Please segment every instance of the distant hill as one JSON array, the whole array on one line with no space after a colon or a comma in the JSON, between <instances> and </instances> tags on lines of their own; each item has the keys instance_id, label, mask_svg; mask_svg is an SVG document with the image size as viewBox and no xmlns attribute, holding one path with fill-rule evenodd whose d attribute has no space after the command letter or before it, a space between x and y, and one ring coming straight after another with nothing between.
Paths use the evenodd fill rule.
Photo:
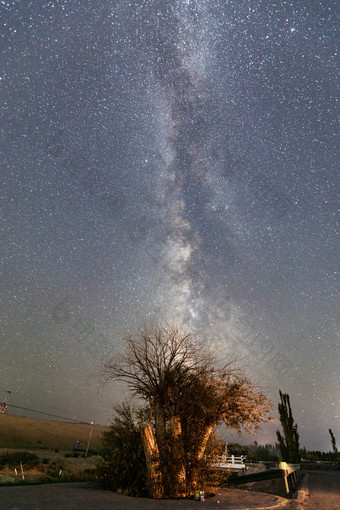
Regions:
<instances>
[{"instance_id":1,"label":"distant hill","mask_svg":"<svg viewBox=\"0 0 340 510\"><path fill-rule=\"evenodd\" d=\"M0 448L39 448L58 449L62 451L72 451L76 441L80 441L80 448L85 450L90 435L91 425L88 424L40 420L24 417L11 416L5 413L0 415ZM108 430L109 426L98 425L94 425L90 448L96 450L100 449L100 439L104 431Z\"/></svg>"}]
</instances>

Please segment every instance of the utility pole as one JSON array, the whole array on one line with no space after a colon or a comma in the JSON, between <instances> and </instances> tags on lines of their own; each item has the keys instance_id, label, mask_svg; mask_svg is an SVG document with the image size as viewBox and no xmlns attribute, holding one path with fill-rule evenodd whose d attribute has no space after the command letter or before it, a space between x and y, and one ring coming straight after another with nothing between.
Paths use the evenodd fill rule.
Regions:
<instances>
[{"instance_id":1,"label":"utility pole","mask_svg":"<svg viewBox=\"0 0 340 510\"><path fill-rule=\"evenodd\" d=\"M6 410L8 406L7 405L7 401L8 399L11 395L11 390L7 390L7 393L6 391L4 402L0 403L0 413L5 413Z\"/></svg>"},{"instance_id":2,"label":"utility pole","mask_svg":"<svg viewBox=\"0 0 340 510\"><path fill-rule=\"evenodd\" d=\"M93 431L94 421L91 421L91 428L89 437L86 450L85 455L85 457L87 457L90 444L90 443L92 436Z\"/></svg>"}]
</instances>

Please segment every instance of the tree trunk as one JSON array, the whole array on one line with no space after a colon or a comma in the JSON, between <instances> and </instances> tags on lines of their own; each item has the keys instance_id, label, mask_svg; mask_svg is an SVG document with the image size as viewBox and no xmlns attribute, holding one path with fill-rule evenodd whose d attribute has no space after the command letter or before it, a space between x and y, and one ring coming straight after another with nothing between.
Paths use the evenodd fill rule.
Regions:
<instances>
[{"instance_id":1,"label":"tree trunk","mask_svg":"<svg viewBox=\"0 0 340 510\"><path fill-rule=\"evenodd\" d=\"M159 453L157 444L156 439L153 432L152 426L150 424L141 428L141 435L146 459L147 473L149 492L151 498L158 499L163 497L163 491L162 476L160 468Z\"/></svg>"},{"instance_id":2,"label":"tree trunk","mask_svg":"<svg viewBox=\"0 0 340 510\"><path fill-rule=\"evenodd\" d=\"M164 407L165 406L161 405L155 398L154 406L153 410L155 419L155 432L157 444L160 451L162 451L166 444L166 423Z\"/></svg>"},{"instance_id":3,"label":"tree trunk","mask_svg":"<svg viewBox=\"0 0 340 510\"><path fill-rule=\"evenodd\" d=\"M178 498L179 497L186 497L186 471L184 461L184 456L182 438L181 440L182 429L180 420L178 416L172 416L168 423L168 432L171 436L171 445L173 450L174 468L174 478L175 488L173 496Z\"/></svg>"},{"instance_id":4,"label":"tree trunk","mask_svg":"<svg viewBox=\"0 0 340 510\"><path fill-rule=\"evenodd\" d=\"M209 438L213 430L213 426L208 426L210 427L207 427L205 432L201 443L197 450L195 462L194 464L195 464L200 461L201 461L204 455ZM201 482L198 477L198 472L197 465L191 470L190 479L190 483L191 489L195 490L200 489L199 484Z\"/></svg>"},{"instance_id":5,"label":"tree trunk","mask_svg":"<svg viewBox=\"0 0 340 510\"><path fill-rule=\"evenodd\" d=\"M198 447L197 459L200 460L202 459L205 452L208 441L211 434L213 430L213 426L211 424L206 430L203 439L199 448Z\"/></svg>"}]
</instances>

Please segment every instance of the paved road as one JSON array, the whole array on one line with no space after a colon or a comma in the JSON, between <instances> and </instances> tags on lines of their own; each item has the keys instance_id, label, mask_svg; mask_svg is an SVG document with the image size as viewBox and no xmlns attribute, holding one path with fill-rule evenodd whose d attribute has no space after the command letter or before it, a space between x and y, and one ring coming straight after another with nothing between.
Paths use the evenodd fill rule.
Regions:
<instances>
[{"instance_id":1,"label":"paved road","mask_svg":"<svg viewBox=\"0 0 340 510\"><path fill-rule=\"evenodd\" d=\"M309 497L299 506L299 510L340 510L340 471L307 471L309 478L308 484L309 492Z\"/></svg>"},{"instance_id":2,"label":"paved road","mask_svg":"<svg viewBox=\"0 0 340 510\"><path fill-rule=\"evenodd\" d=\"M195 510L201 508L224 510L266 509L271 510L292 508L292 502L271 495L232 489L223 490L213 498L209 498L205 502L166 500L155 500L135 498L130 498L107 491L97 490L86 484L56 484L52 485L5 487L0 487L0 510L168 510L172 509Z\"/></svg>"}]
</instances>

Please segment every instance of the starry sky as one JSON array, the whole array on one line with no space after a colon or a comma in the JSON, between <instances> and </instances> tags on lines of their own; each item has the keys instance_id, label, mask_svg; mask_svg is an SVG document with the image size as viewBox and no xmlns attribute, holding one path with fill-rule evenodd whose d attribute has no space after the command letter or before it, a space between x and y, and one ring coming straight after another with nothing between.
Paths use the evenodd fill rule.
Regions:
<instances>
[{"instance_id":1,"label":"starry sky","mask_svg":"<svg viewBox=\"0 0 340 510\"><path fill-rule=\"evenodd\" d=\"M299 427L301 444L310 449L331 450L329 427L340 444L338 273L337 268L337 134L336 1L298 0L105 0L5 1L1 1L1 111L2 165L0 186L1 244L1 291L0 398L12 388L10 413L46 417L25 411L21 407L76 419L107 423L112 415L112 404L124 399L125 387L113 384L101 387L99 371L104 358L120 353L123 334L146 321L175 321L188 327L216 350L221 360L236 359L250 377L262 387L277 409L278 389L290 394L294 417ZM279 419L273 422L247 441L274 442Z\"/></svg>"}]
</instances>

